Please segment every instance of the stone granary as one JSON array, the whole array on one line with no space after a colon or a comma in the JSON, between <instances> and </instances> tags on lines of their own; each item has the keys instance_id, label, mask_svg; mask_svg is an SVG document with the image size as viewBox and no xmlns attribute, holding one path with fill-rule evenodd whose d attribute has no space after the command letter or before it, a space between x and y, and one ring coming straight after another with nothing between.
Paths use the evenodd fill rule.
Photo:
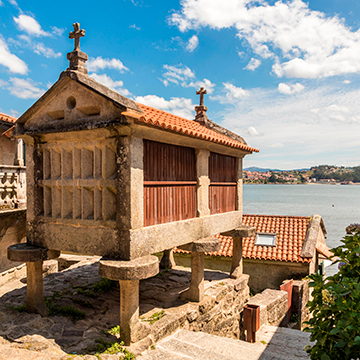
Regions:
<instances>
[{"instance_id":1,"label":"stone granary","mask_svg":"<svg viewBox=\"0 0 360 360\"><path fill-rule=\"evenodd\" d=\"M151 254L184 245L193 252L191 289L183 296L198 302L203 296L203 255L205 251L216 251L221 244L210 236L220 233L233 231L232 236L238 239L237 231L242 225L242 160L244 156L259 151L249 146L242 138L208 120L203 102L204 89L200 89L201 103L196 109L195 122L135 102L98 83L87 75L85 64L88 57L79 47L79 39L85 33L76 22L69 38L75 38L75 50L67 55L70 62L69 68L61 73L58 81L18 119L14 132L15 136L24 140L27 146L27 243L9 247L8 255L11 260L28 262L28 310L46 314L43 301L41 272L42 260L59 256L60 251L103 256L99 266L100 275L120 282L120 317L121 335L126 344L139 340L139 280L156 275L158 271L158 259ZM238 267L234 256L234 270ZM253 231L246 228L240 231Z\"/></svg>"}]
</instances>

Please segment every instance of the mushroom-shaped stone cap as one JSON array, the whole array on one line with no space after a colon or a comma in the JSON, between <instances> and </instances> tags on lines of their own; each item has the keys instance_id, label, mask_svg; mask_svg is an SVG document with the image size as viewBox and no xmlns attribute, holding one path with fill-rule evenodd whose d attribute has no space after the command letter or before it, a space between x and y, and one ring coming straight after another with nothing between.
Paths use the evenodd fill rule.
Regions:
<instances>
[{"instance_id":1,"label":"mushroom-shaped stone cap","mask_svg":"<svg viewBox=\"0 0 360 360\"><path fill-rule=\"evenodd\" d=\"M23 262L34 262L43 260L47 260L56 258L60 256L60 251L56 250L51 250L41 247L34 246L27 243L22 243L18 244L15 244L8 247L7 252L8 259L12 261Z\"/></svg>"},{"instance_id":2,"label":"mushroom-shaped stone cap","mask_svg":"<svg viewBox=\"0 0 360 360\"><path fill-rule=\"evenodd\" d=\"M102 258L99 263L99 272L100 276L113 280L119 281L120 280L140 280L148 278L157 275L159 271L159 261L157 257L152 255L150 255L127 261L110 259Z\"/></svg>"},{"instance_id":3,"label":"mushroom-shaped stone cap","mask_svg":"<svg viewBox=\"0 0 360 360\"><path fill-rule=\"evenodd\" d=\"M234 238L239 237L251 237L256 235L256 228L254 227L242 225L238 228L222 233L220 235L232 237Z\"/></svg>"},{"instance_id":4,"label":"mushroom-shaped stone cap","mask_svg":"<svg viewBox=\"0 0 360 360\"><path fill-rule=\"evenodd\" d=\"M190 243L184 245L178 246L179 249L187 251L196 252L215 252L219 251L221 247L221 240L215 237L206 237L208 238L203 238Z\"/></svg>"}]
</instances>

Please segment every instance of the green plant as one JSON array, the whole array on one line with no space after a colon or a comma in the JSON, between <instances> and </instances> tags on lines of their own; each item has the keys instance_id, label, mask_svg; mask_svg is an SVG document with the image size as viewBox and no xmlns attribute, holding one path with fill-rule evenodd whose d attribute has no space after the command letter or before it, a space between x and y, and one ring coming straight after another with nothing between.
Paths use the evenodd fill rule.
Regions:
<instances>
[{"instance_id":1,"label":"green plant","mask_svg":"<svg viewBox=\"0 0 360 360\"><path fill-rule=\"evenodd\" d=\"M161 319L165 314L164 310L159 311L161 312L157 312L152 315L148 318L142 317L141 320L145 322L150 322L148 323L152 324Z\"/></svg>"},{"instance_id":2,"label":"green plant","mask_svg":"<svg viewBox=\"0 0 360 360\"><path fill-rule=\"evenodd\" d=\"M341 245L331 251L338 257L337 263L340 263L340 268L338 273L325 279L321 276L317 274L310 275L311 282L308 285L313 288L312 295L314 299L307 304L312 314L312 318L306 323L308 326L305 331L311 332L311 340L316 341L315 345L306 347L306 351L310 354L311 359L330 360L343 360L358 359L360 352L360 237L360 225L349 225L346 229L347 234L342 241Z\"/></svg>"},{"instance_id":3,"label":"green plant","mask_svg":"<svg viewBox=\"0 0 360 360\"><path fill-rule=\"evenodd\" d=\"M96 354L93 354L98 357L99 359L101 354L117 354L119 353L124 354L123 360L128 360L135 359L135 358L134 354L124 347L124 343L123 342L117 343L119 342L109 342L103 339L104 338L99 338L101 339L96 340L96 347L92 349L88 350L91 352Z\"/></svg>"},{"instance_id":4,"label":"green plant","mask_svg":"<svg viewBox=\"0 0 360 360\"><path fill-rule=\"evenodd\" d=\"M301 322L299 315L296 313L292 313L291 317L290 318L290 322L300 324Z\"/></svg>"},{"instance_id":5,"label":"green plant","mask_svg":"<svg viewBox=\"0 0 360 360\"><path fill-rule=\"evenodd\" d=\"M106 278L102 278L102 279L95 283L91 285L87 285L80 287L77 288L77 293L89 297L93 298L97 298L100 293L105 293L114 290L117 285L117 282L115 281L110 280Z\"/></svg>"},{"instance_id":6,"label":"green plant","mask_svg":"<svg viewBox=\"0 0 360 360\"><path fill-rule=\"evenodd\" d=\"M74 302L84 307L90 308L92 309L94 308L93 304L89 301L88 300L84 300L73 297L72 300Z\"/></svg>"},{"instance_id":7,"label":"green plant","mask_svg":"<svg viewBox=\"0 0 360 360\"><path fill-rule=\"evenodd\" d=\"M20 312L20 313L25 312L26 312L27 309L27 305L25 304L21 305L16 307L12 305L9 306L10 309L13 310Z\"/></svg>"},{"instance_id":8,"label":"green plant","mask_svg":"<svg viewBox=\"0 0 360 360\"><path fill-rule=\"evenodd\" d=\"M120 334L120 326L114 326L114 327L110 329L107 333L114 336L118 334Z\"/></svg>"}]
</instances>

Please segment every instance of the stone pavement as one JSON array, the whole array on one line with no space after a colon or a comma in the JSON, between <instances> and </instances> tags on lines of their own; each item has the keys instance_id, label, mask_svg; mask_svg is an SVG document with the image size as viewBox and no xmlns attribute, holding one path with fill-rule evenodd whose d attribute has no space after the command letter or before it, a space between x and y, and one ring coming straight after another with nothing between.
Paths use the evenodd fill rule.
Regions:
<instances>
[{"instance_id":1,"label":"stone pavement","mask_svg":"<svg viewBox=\"0 0 360 360\"><path fill-rule=\"evenodd\" d=\"M304 349L309 343L309 334L296 330L285 328L279 328L272 326L263 326L257 334L257 342L252 344L244 341L217 336L199 332L193 332L186 330L179 330L174 334L167 337L158 342L152 350L148 350L142 354L141 360L229 360L310 360Z\"/></svg>"}]
</instances>

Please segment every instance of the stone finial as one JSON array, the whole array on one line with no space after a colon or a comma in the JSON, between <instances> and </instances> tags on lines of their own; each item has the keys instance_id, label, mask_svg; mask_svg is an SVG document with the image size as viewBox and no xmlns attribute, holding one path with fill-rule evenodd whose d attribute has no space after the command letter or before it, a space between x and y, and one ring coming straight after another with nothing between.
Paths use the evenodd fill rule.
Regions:
<instances>
[{"instance_id":1,"label":"stone finial","mask_svg":"<svg viewBox=\"0 0 360 360\"><path fill-rule=\"evenodd\" d=\"M81 29L80 28L80 24L78 23L74 23L73 25L74 31L70 32L69 34L69 38L75 40L74 49L73 51L67 54L67 58L70 62L70 64L68 70L73 70L81 72L85 74L87 74L87 70L85 66L85 63L88 59L88 55L80 50L80 37L84 37L85 35L85 30Z\"/></svg>"},{"instance_id":2,"label":"stone finial","mask_svg":"<svg viewBox=\"0 0 360 360\"><path fill-rule=\"evenodd\" d=\"M204 106L204 95L208 93L207 92L202 86L199 91L196 92L197 95L200 95L200 104L198 105L203 106Z\"/></svg>"},{"instance_id":3,"label":"stone finial","mask_svg":"<svg viewBox=\"0 0 360 360\"><path fill-rule=\"evenodd\" d=\"M196 121L201 124L205 126L209 123L206 113L208 107L204 106L204 95L208 93L207 92L202 86L198 92L197 90L195 94L200 95L200 102L199 106L196 106L195 109L196 113L195 120Z\"/></svg>"},{"instance_id":4,"label":"stone finial","mask_svg":"<svg viewBox=\"0 0 360 360\"><path fill-rule=\"evenodd\" d=\"M80 37L84 37L85 35L85 30L81 29L80 31L80 24L78 23L74 23L73 25L74 31L69 33L69 38L71 39L75 39L75 44L74 51L80 51Z\"/></svg>"}]
</instances>

